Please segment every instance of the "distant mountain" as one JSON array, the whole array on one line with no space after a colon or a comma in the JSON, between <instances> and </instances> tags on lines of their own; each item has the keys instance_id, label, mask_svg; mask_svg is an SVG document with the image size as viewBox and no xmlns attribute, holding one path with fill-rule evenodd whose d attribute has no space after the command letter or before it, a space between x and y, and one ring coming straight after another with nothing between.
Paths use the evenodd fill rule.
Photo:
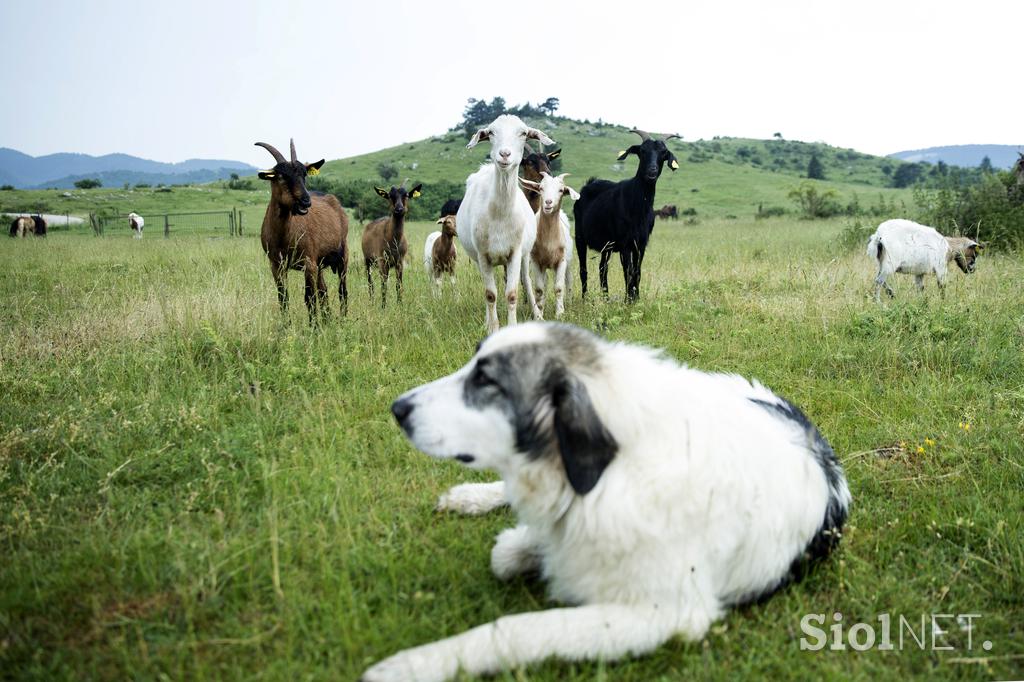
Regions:
<instances>
[{"instance_id":1,"label":"distant mountain","mask_svg":"<svg viewBox=\"0 0 1024 682\"><path fill-rule=\"evenodd\" d=\"M1010 169L1018 158L1018 152L1024 152L1024 145L995 145L971 144L967 145L944 146L898 152L889 155L890 157L910 162L921 162L935 163L942 161L947 164L965 167L978 167L984 157L988 156L994 168Z\"/></svg>"},{"instance_id":2,"label":"distant mountain","mask_svg":"<svg viewBox=\"0 0 1024 682\"><path fill-rule=\"evenodd\" d=\"M0 184L9 184L19 188L72 187L75 179L98 178L106 185L120 185L124 183L177 184L196 182L206 182L227 177L233 172L248 174L255 172L257 168L241 162L225 160L191 159L177 163L157 162L125 154L110 154L97 157L85 154L63 153L34 157L9 148L0 148Z\"/></svg>"}]
</instances>

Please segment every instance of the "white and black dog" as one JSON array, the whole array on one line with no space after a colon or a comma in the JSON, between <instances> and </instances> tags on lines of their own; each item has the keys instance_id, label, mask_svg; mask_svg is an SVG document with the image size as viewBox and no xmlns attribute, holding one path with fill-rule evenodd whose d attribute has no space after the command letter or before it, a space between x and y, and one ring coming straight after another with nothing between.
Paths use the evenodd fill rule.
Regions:
<instances>
[{"instance_id":1,"label":"white and black dog","mask_svg":"<svg viewBox=\"0 0 1024 682\"><path fill-rule=\"evenodd\" d=\"M759 384L735 375L711 374L688 368L648 348L607 342L582 329L560 324L529 323L503 329L482 342L474 358L457 373L405 393L392 404L392 412L414 445L432 456L500 473L502 482L458 485L441 498L439 507L476 514L510 503L520 524L499 534L491 556L492 571L501 579L536 570L548 581L551 598L577 606L507 616L448 639L403 651L366 670L365 682L449 680L461 670L473 674L493 672L546 659L610 659L650 651L675 635L699 641L728 607L757 601L777 590L836 544L851 501L847 483L832 448L799 409Z\"/></svg>"}]
</instances>

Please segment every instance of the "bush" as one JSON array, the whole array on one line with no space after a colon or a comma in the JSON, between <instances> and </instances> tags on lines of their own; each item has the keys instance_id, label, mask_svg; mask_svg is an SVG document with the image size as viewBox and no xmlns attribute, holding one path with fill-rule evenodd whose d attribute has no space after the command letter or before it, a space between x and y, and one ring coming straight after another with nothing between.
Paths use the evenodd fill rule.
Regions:
<instances>
[{"instance_id":1,"label":"bush","mask_svg":"<svg viewBox=\"0 0 1024 682\"><path fill-rule=\"evenodd\" d=\"M0 191L11 191L15 189L13 185L7 184L0 186Z\"/></svg>"},{"instance_id":2,"label":"bush","mask_svg":"<svg viewBox=\"0 0 1024 682\"><path fill-rule=\"evenodd\" d=\"M134 186L135 189L140 189L149 188L152 186L148 183L136 183Z\"/></svg>"},{"instance_id":3,"label":"bush","mask_svg":"<svg viewBox=\"0 0 1024 682\"><path fill-rule=\"evenodd\" d=\"M858 220L845 225L839 236L838 242L840 247L846 251L854 251L860 249L866 249L869 238L876 228L873 224L867 223L863 223Z\"/></svg>"},{"instance_id":4,"label":"bush","mask_svg":"<svg viewBox=\"0 0 1024 682\"><path fill-rule=\"evenodd\" d=\"M74 182L74 186L79 189L89 189L102 187L102 182L98 179L83 179Z\"/></svg>"},{"instance_id":5,"label":"bush","mask_svg":"<svg viewBox=\"0 0 1024 682\"><path fill-rule=\"evenodd\" d=\"M773 206L765 207L761 204L759 204L758 209L755 215L755 219L763 219L784 216L788 211L783 207L779 206Z\"/></svg>"},{"instance_id":6,"label":"bush","mask_svg":"<svg viewBox=\"0 0 1024 682\"><path fill-rule=\"evenodd\" d=\"M398 168L393 163L383 163L378 164L377 169L378 175L387 183L398 176L399 172Z\"/></svg>"},{"instance_id":7,"label":"bush","mask_svg":"<svg viewBox=\"0 0 1024 682\"><path fill-rule=\"evenodd\" d=\"M955 234L960 233L974 237L976 232L980 240L1001 248L1024 248L1024 202L1016 201L1012 193L1014 179L1011 173L1002 172L985 175L978 184L971 185L949 186L936 190L914 189L914 200L919 208L918 221L934 227L945 234Z\"/></svg>"},{"instance_id":8,"label":"bush","mask_svg":"<svg viewBox=\"0 0 1024 682\"><path fill-rule=\"evenodd\" d=\"M836 190L830 189L819 190L816 182L806 181L790 190L787 197L796 203L800 210L803 217L807 219L825 218L837 215L842 211L836 199L837 195Z\"/></svg>"}]
</instances>

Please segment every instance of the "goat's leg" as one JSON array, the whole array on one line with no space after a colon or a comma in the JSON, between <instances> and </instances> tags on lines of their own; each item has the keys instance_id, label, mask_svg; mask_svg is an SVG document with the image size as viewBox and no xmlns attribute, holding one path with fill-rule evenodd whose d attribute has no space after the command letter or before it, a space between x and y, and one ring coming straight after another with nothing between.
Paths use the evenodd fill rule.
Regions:
<instances>
[{"instance_id":1,"label":"goat's leg","mask_svg":"<svg viewBox=\"0 0 1024 682\"><path fill-rule=\"evenodd\" d=\"M639 297L639 289L641 266L641 262L643 254L637 246L634 245L620 252L620 259L622 263L626 288L626 300L629 304L635 302Z\"/></svg>"},{"instance_id":2,"label":"goat's leg","mask_svg":"<svg viewBox=\"0 0 1024 682\"><path fill-rule=\"evenodd\" d=\"M545 308L545 304L547 280L546 272L544 271L531 259L530 268L535 295L536 305L541 314L537 319L543 319L543 313Z\"/></svg>"},{"instance_id":3,"label":"goat's leg","mask_svg":"<svg viewBox=\"0 0 1024 682\"><path fill-rule=\"evenodd\" d=\"M935 272L936 276L937 284L941 297L945 299L946 273L941 273L936 270ZM923 281L921 287L923 291Z\"/></svg>"},{"instance_id":4,"label":"goat's leg","mask_svg":"<svg viewBox=\"0 0 1024 682\"><path fill-rule=\"evenodd\" d=\"M399 305L402 301L403 285L404 260L400 257L395 267L396 271L396 298Z\"/></svg>"},{"instance_id":5,"label":"goat's leg","mask_svg":"<svg viewBox=\"0 0 1024 682\"><path fill-rule=\"evenodd\" d=\"M286 312L288 305L287 276L287 269L282 262L271 260L271 267L272 275L275 281L276 285L279 303L282 312Z\"/></svg>"},{"instance_id":6,"label":"goat's leg","mask_svg":"<svg viewBox=\"0 0 1024 682\"><path fill-rule=\"evenodd\" d=\"M486 307L485 324L488 335L499 330L499 325L496 302L497 298L497 290L493 266L488 263L484 262L485 257L481 255L481 259L478 265L484 283Z\"/></svg>"},{"instance_id":7,"label":"goat's leg","mask_svg":"<svg viewBox=\"0 0 1024 682\"><path fill-rule=\"evenodd\" d=\"M317 281L319 277L319 271L316 264L311 259L307 259L304 266L305 284L305 302L308 311L310 324L316 324L317 302Z\"/></svg>"},{"instance_id":8,"label":"goat's leg","mask_svg":"<svg viewBox=\"0 0 1024 682\"><path fill-rule=\"evenodd\" d=\"M372 299L373 293L372 270L373 263L374 265L374 260L366 257L365 261L365 265L367 280L369 295Z\"/></svg>"},{"instance_id":9,"label":"goat's leg","mask_svg":"<svg viewBox=\"0 0 1024 682\"><path fill-rule=\"evenodd\" d=\"M568 287L568 258L563 258L556 269L554 275L554 291L556 303L555 312L556 319L561 319L564 313L564 300Z\"/></svg>"},{"instance_id":10,"label":"goat's leg","mask_svg":"<svg viewBox=\"0 0 1024 682\"><path fill-rule=\"evenodd\" d=\"M339 280L339 296L341 315L346 315L348 310L347 270L348 266L348 261L347 254L344 254L338 268Z\"/></svg>"},{"instance_id":11,"label":"goat's leg","mask_svg":"<svg viewBox=\"0 0 1024 682\"><path fill-rule=\"evenodd\" d=\"M925 287L924 282L924 275L915 275L915 285L919 292L924 292Z\"/></svg>"},{"instance_id":12,"label":"goat's leg","mask_svg":"<svg viewBox=\"0 0 1024 682\"><path fill-rule=\"evenodd\" d=\"M607 246L601 251L599 267L599 278L603 296L607 299L609 294L608 283L608 265L612 252L611 248Z\"/></svg>"},{"instance_id":13,"label":"goat's leg","mask_svg":"<svg viewBox=\"0 0 1024 682\"><path fill-rule=\"evenodd\" d=\"M514 325L518 323L517 314L517 308L520 278L523 277L526 281L522 282L530 295L530 299L535 301L531 290L533 285L522 270L522 258L520 248L513 251L505 267L505 286L504 293L507 304L507 325Z\"/></svg>"},{"instance_id":14,"label":"goat's leg","mask_svg":"<svg viewBox=\"0 0 1024 682\"><path fill-rule=\"evenodd\" d=\"M377 261L381 276L381 290L382 294L381 303L381 308L386 308L386 293L390 271L390 267L386 259L382 257Z\"/></svg>"},{"instance_id":15,"label":"goat's leg","mask_svg":"<svg viewBox=\"0 0 1024 682\"><path fill-rule=\"evenodd\" d=\"M326 283L324 277L324 269L319 267L317 275L317 293L317 304L318 312L321 317L326 317L328 306L328 295Z\"/></svg>"},{"instance_id":16,"label":"goat's leg","mask_svg":"<svg viewBox=\"0 0 1024 682\"><path fill-rule=\"evenodd\" d=\"M581 283L581 298L585 299L587 291L587 247L585 241L578 238L576 240L576 251L579 262L579 272Z\"/></svg>"},{"instance_id":17,"label":"goat's leg","mask_svg":"<svg viewBox=\"0 0 1024 682\"><path fill-rule=\"evenodd\" d=\"M532 282L531 269L532 258L529 253L523 253L520 271L520 275L523 287L526 293L528 302L530 306L533 319L538 320L542 319L542 310L538 307L535 294L534 286Z\"/></svg>"}]
</instances>

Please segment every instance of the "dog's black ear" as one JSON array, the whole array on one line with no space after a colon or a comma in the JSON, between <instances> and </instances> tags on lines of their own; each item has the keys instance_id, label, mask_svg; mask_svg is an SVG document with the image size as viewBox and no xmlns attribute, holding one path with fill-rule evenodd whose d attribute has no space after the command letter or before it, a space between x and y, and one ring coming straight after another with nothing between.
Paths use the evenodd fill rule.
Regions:
<instances>
[{"instance_id":1,"label":"dog's black ear","mask_svg":"<svg viewBox=\"0 0 1024 682\"><path fill-rule=\"evenodd\" d=\"M581 381L568 372L564 372L555 386L552 398L554 409L554 426L561 458L570 483L577 494L584 495L591 491L617 452L618 445L597 415L586 388Z\"/></svg>"}]
</instances>

